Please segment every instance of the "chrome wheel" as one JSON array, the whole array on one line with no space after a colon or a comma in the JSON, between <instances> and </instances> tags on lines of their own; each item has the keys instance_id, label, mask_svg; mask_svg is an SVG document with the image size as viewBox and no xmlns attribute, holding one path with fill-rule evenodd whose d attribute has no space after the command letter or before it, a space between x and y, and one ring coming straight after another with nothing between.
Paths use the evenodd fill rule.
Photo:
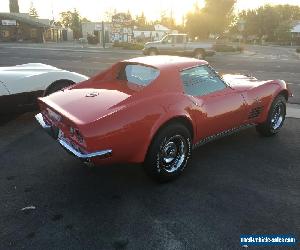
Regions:
<instances>
[{"instance_id":1,"label":"chrome wheel","mask_svg":"<svg viewBox=\"0 0 300 250\"><path fill-rule=\"evenodd\" d=\"M274 107L271 120L271 126L273 130L276 130L282 126L284 120L285 112L285 108L283 104L283 103L279 102L281 103L276 103L278 104Z\"/></svg>"},{"instance_id":2,"label":"chrome wheel","mask_svg":"<svg viewBox=\"0 0 300 250\"><path fill-rule=\"evenodd\" d=\"M188 156L188 148L189 146L187 142L183 136L179 135L175 135L168 139L165 139L162 143L160 147L160 150L158 154L158 162L159 168L169 173L171 173L175 172L184 165Z\"/></svg>"}]
</instances>

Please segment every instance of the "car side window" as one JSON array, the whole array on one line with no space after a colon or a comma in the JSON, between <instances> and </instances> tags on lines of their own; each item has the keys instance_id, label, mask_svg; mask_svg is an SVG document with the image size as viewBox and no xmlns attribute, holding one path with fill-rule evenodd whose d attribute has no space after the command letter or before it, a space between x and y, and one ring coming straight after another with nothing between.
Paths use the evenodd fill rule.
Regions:
<instances>
[{"instance_id":1,"label":"car side window","mask_svg":"<svg viewBox=\"0 0 300 250\"><path fill-rule=\"evenodd\" d=\"M181 44L185 42L185 37L181 35L176 37L176 42L177 44Z\"/></svg>"},{"instance_id":2,"label":"car side window","mask_svg":"<svg viewBox=\"0 0 300 250\"><path fill-rule=\"evenodd\" d=\"M166 38L163 39L163 43L170 44L175 43L175 37L172 35L168 35L164 37Z\"/></svg>"},{"instance_id":3,"label":"car side window","mask_svg":"<svg viewBox=\"0 0 300 250\"><path fill-rule=\"evenodd\" d=\"M149 84L159 76L160 71L157 69L152 67L136 64L127 64L124 68L120 73L118 79L122 80L126 80L131 83L133 83L140 86L146 86Z\"/></svg>"},{"instance_id":4,"label":"car side window","mask_svg":"<svg viewBox=\"0 0 300 250\"><path fill-rule=\"evenodd\" d=\"M206 66L200 66L182 71L181 73L181 77L185 93L189 95L196 96L203 96L226 88L227 86L226 85L220 78L212 69L205 65Z\"/></svg>"}]
</instances>

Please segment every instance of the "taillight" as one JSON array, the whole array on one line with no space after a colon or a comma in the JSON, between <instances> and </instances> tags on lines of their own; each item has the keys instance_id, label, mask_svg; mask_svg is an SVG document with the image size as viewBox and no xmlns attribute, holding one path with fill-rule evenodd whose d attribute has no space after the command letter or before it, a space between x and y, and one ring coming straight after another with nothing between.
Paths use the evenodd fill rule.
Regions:
<instances>
[{"instance_id":1,"label":"taillight","mask_svg":"<svg viewBox=\"0 0 300 250\"><path fill-rule=\"evenodd\" d=\"M75 134L75 129L72 127L70 127L69 131L71 136L73 137Z\"/></svg>"},{"instance_id":2,"label":"taillight","mask_svg":"<svg viewBox=\"0 0 300 250\"><path fill-rule=\"evenodd\" d=\"M85 143L84 142L84 139L82 135L78 129L71 127L69 129L70 136L74 138L81 144Z\"/></svg>"},{"instance_id":3,"label":"taillight","mask_svg":"<svg viewBox=\"0 0 300 250\"><path fill-rule=\"evenodd\" d=\"M80 132L78 131L80 130L76 130L75 133L77 139L79 143L83 144L84 143L84 139Z\"/></svg>"}]
</instances>

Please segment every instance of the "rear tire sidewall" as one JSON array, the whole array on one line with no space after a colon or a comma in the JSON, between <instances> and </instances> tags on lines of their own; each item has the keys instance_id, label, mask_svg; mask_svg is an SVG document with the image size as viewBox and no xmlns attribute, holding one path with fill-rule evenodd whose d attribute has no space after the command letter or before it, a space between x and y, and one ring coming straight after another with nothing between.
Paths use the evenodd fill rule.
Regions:
<instances>
[{"instance_id":1,"label":"rear tire sidewall","mask_svg":"<svg viewBox=\"0 0 300 250\"><path fill-rule=\"evenodd\" d=\"M274 99L274 100L270 108L266 122L258 125L257 126L256 128L259 133L264 136L271 136L276 134L279 132L283 125L286 117L286 100L284 96L280 95ZM282 104L284 108L284 112L283 119L279 127L275 129L272 126L272 120L275 107L280 104Z\"/></svg>"},{"instance_id":2,"label":"rear tire sidewall","mask_svg":"<svg viewBox=\"0 0 300 250\"><path fill-rule=\"evenodd\" d=\"M175 123L170 125L160 130L153 140L149 148L144 165L147 173L154 179L160 182L164 182L169 181L174 179L184 171L188 163L191 156L192 143L191 135L189 131L185 126L180 124ZM168 172L163 168L161 168L159 157L159 153L161 149L161 146L165 141L176 135L180 135L184 138L187 151L185 159L178 169L173 172Z\"/></svg>"},{"instance_id":3,"label":"rear tire sidewall","mask_svg":"<svg viewBox=\"0 0 300 250\"><path fill-rule=\"evenodd\" d=\"M153 49L153 48L149 50L149 56L156 56L158 54L156 49Z\"/></svg>"}]
</instances>

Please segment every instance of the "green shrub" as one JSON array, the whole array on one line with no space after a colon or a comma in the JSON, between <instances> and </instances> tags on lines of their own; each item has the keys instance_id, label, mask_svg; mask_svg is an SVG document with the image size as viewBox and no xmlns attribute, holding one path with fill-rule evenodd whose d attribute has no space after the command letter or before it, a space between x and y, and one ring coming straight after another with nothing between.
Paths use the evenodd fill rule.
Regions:
<instances>
[{"instance_id":1,"label":"green shrub","mask_svg":"<svg viewBox=\"0 0 300 250\"><path fill-rule=\"evenodd\" d=\"M136 43L120 42L115 42L113 45L113 47L126 49L131 50L140 50L144 48L144 45L142 44Z\"/></svg>"},{"instance_id":2,"label":"green shrub","mask_svg":"<svg viewBox=\"0 0 300 250\"><path fill-rule=\"evenodd\" d=\"M124 49L133 50L141 50L145 47L144 46L143 44L134 43L130 43L126 45L122 48Z\"/></svg>"},{"instance_id":3,"label":"green shrub","mask_svg":"<svg viewBox=\"0 0 300 250\"><path fill-rule=\"evenodd\" d=\"M234 52L235 50L235 48L233 46L224 44L216 44L215 43L214 48L217 52Z\"/></svg>"},{"instance_id":4,"label":"green shrub","mask_svg":"<svg viewBox=\"0 0 300 250\"><path fill-rule=\"evenodd\" d=\"M300 48L297 48L296 51L298 53L300 53Z\"/></svg>"}]
</instances>

